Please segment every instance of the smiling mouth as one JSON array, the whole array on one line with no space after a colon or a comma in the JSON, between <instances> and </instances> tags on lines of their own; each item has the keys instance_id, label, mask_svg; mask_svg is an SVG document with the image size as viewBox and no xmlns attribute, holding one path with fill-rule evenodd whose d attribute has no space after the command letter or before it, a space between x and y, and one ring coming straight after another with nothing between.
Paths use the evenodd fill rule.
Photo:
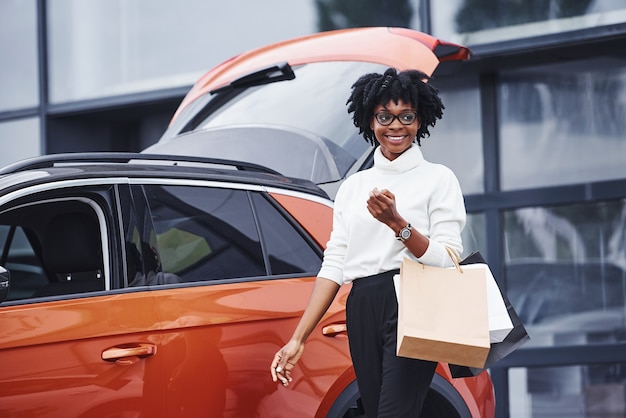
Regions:
<instances>
[{"instance_id":1,"label":"smiling mouth","mask_svg":"<svg viewBox=\"0 0 626 418\"><path fill-rule=\"evenodd\" d=\"M387 135L386 137L389 141L394 142L399 142L403 141L406 137L406 135L396 136L398 135Z\"/></svg>"}]
</instances>

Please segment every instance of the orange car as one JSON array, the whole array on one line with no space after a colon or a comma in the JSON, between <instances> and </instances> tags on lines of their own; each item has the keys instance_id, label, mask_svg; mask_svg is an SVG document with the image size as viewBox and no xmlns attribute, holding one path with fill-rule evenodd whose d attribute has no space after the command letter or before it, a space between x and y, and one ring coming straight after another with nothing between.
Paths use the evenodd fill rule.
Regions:
<instances>
[{"instance_id":1,"label":"orange car","mask_svg":"<svg viewBox=\"0 0 626 418\"><path fill-rule=\"evenodd\" d=\"M0 416L5 417L330 417L356 416L359 397L345 333L345 303L349 286L345 286L311 337L288 390L270 381L268 360L288 338L307 302L331 227L332 203L323 191L310 182L289 179L254 165L230 161L131 154L71 154L40 157L4 168L0 177L0 263L6 270L0 271ZM426 404L430 417L493 417L493 392L488 373L469 379L451 379L447 367L440 365Z\"/></svg>"},{"instance_id":2,"label":"orange car","mask_svg":"<svg viewBox=\"0 0 626 418\"><path fill-rule=\"evenodd\" d=\"M271 381L268 362L290 336L307 302L331 228L332 204L329 194L310 181L283 176L273 169L238 160L146 154L92 154L47 155L8 166L0 171L0 391L0 417L327 417L352 417L362 415L345 329L345 303L350 286L344 286L307 343L307 348L287 389ZM440 364L426 402L424 415L433 418L494 417L493 385L487 372L472 378L452 379L446 364Z\"/></svg>"}]
</instances>

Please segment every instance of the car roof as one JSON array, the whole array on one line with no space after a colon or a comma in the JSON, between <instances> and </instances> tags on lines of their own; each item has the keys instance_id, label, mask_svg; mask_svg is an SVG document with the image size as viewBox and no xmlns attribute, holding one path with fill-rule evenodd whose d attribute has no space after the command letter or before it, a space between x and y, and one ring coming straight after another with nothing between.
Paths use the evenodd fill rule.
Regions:
<instances>
[{"instance_id":1,"label":"car roof","mask_svg":"<svg viewBox=\"0 0 626 418\"><path fill-rule=\"evenodd\" d=\"M5 193L28 186L62 180L111 177L191 179L264 186L300 192L328 199L327 193L310 181L286 177L270 169L260 165L230 160L196 157L130 153L92 152L94 153L74 153L52 154L25 159L6 166L0 169L0 193Z\"/></svg>"},{"instance_id":2,"label":"car roof","mask_svg":"<svg viewBox=\"0 0 626 418\"><path fill-rule=\"evenodd\" d=\"M292 39L251 50L236 56L211 69L198 80L182 101L172 120L190 103L199 97L251 72L287 61L291 67L314 62L335 61L357 61L377 63L402 70L407 69L418 69L430 75L441 62L464 60L470 57L470 50L464 46L440 40L422 32L404 28L378 27L367 27L328 31Z\"/></svg>"}]
</instances>

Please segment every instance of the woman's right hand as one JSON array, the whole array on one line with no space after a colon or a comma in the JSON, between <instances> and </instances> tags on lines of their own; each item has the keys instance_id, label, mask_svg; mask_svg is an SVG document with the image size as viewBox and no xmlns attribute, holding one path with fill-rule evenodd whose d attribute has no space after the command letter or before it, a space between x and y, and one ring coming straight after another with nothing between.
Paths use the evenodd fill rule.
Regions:
<instances>
[{"instance_id":1,"label":"woman's right hand","mask_svg":"<svg viewBox=\"0 0 626 418\"><path fill-rule=\"evenodd\" d=\"M304 350L304 343L300 343L295 340L290 340L287 344L280 349L275 355L270 368L272 379L275 382L279 381L285 388L292 380L291 373L297 362L300 358Z\"/></svg>"}]
</instances>

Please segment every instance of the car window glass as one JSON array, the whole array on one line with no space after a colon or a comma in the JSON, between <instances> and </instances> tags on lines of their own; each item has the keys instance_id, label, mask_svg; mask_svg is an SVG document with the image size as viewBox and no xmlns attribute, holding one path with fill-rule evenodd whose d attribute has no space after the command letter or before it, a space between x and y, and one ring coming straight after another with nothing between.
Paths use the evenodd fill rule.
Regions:
<instances>
[{"instance_id":1,"label":"car window glass","mask_svg":"<svg viewBox=\"0 0 626 418\"><path fill-rule=\"evenodd\" d=\"M150 185L144 186L156 234L156 257L163 273L176 275L183 282L258 276L267 274L256 225L253 216L247 192L240 190L186 186L165 186ZM170 280L163 280L158 283L168 283L175 282L176 278L171 276Z\"/></svg>"},{"instance_id":2,"label":"car window glass","mask_svg":"<svg viewBox=\"0 0 626 418\"><path fill-rule=\"evenodd\" d=\"M44 202L40 202L18 206L0 213L0 244L2 248L2 263L10 272L11 280L8 300L18 300L36 297L67 295L96 291L105 289L105 267L99 220L92 205L87 203L87 199L49 199Z\"/></svg>"},{"instance_id":3,"label":"car window glass","mask_svg":"<svg viewBox=\"0 0 626 418\"><path fill-rule=\"evenodd\" d=\"M148 152L200 155L231 159L236 155L236 159L261 164L288 176L308 179L318 184L340 180L371 147L354 127L345 105L352 83L363 74L374 72L382 72L387 68L383 65L365 62L338 61L313 63L294 67L296 79L252 87L236 94L206 94L191 107L184 110L158 144L151 148ZM189 122L194 130L206 132L201 138L193 135L183 135L177 140L168 145L164 143L174 135L178 135Z\"/></svg>"},{"instance_id":4,"label":"car window glass","mask_svg":"<svg viewBox=\"0 0 626 418\"><path fill-rule=\"evenodd\" d=\"M33 297L36 291L48 283L42 265L35 252L35 250L27 238L23 228L19 226L0 225L0 249L2 252L2 257L1 264L11 273L11 283L7 300L18 300Z\"/></svg>"},{"instance_id":5,"label":"car window glass","mask_svg":"<svg viewBox=\"0 0 626 418\"><path fill-rule=\"evenodd\" d=\"M363 62L336 61L330 62L312 63L295 67L296 78L285 82L267 84L248 89L245 94L238 96L204 121L200 129L231 124L264 123L296 127L328 139L341 147L357 159L368 145L356 134L345 105L352 84L360 75L372 72L382 72L387 68L383 65ZM281 104L290 103L288 108Z\"/></svg>"},{"instance_id":6,"label":"car window glass","mask_svg":"<svg viewBox=\"0 0 626 418\"><path fill-rule=\"evenodd\" d=\"M306 238L294 228L292 224L264 197L256 192L253 196L253 200L259 221L259 225L266 251L268 255L271 273L276 274L305 273L316 274L321 266L321 256L313 248Z\"/></svg>"}]
</instances>

